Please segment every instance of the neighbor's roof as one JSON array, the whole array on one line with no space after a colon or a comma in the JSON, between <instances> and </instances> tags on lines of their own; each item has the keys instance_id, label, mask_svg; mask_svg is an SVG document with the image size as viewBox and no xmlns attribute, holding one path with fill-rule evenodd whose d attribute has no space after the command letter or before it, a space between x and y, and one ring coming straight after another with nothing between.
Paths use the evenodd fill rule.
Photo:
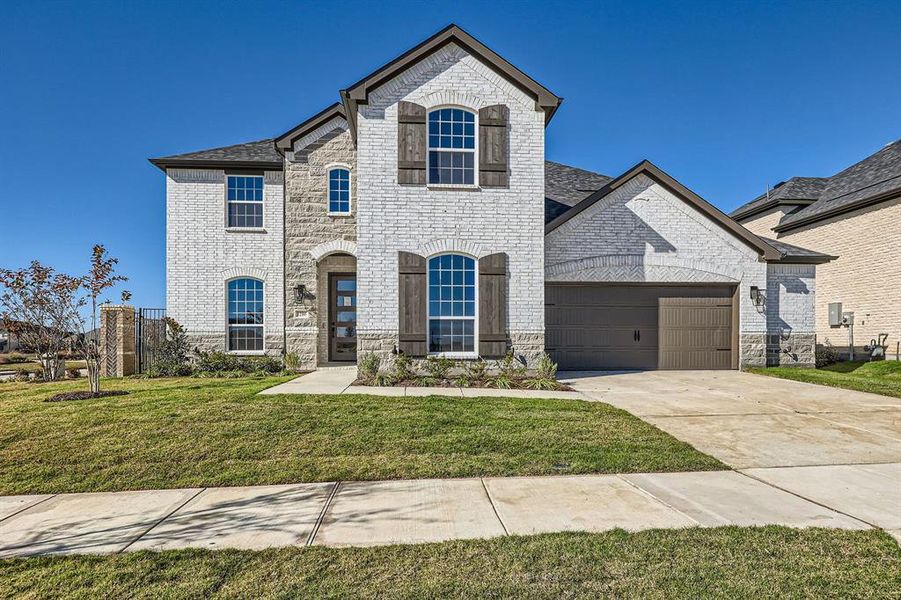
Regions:
<instances>
[{"instance_id":1,"label":"neighbor's roof","mask_svg":"<svg viewBox=\"0 0 901 600\"><path fill-rule=\"evenodd\" d=\"M829 178L811 177L794 177L786 181L776 184L773 189L736 209L729 215L733 218L739 220L747 218L777 206L804 206L815 202L826 186Z\"/></svg>"},{"instance_id":2,"label":"neighbor's roof","mask_svg":"<svg viewBox=\"0 0 901 600\"><path fill-rule=\"evenodd\" d=\"M781 232L897 197L901 197L901 139L884 147L874 154L831 177L817 201L801 210L784 217L773 230Z\"/></svg>"},{"instance_id":3,"label":"neighbor's roof","mask_svg":"<svg viewBox=\"0 0 901 600\"><path fill-rule=\"evenodd\" d=\"M374 71L346 89L339 92L347 114L352 135L356 138L357 105L367 103L370 92L450 43L454 43L481 60L496 72L536 100L536 109L545 110L545 123L549 122L556 110L562 102L562 98L557 96L469 34L455 24L451 24L435 34Z\"/></svg>"},{"instance_id":4,"label":"neighbor's roof","mask_svg":"<svg viewBox=\"0 0 901 600\"><path fill-rule=\"evenodd\" d=\"M562 214L600 188L612 179L611 177L582 169L551 161L545 161L545 224Z\"/></svg>"},{"instance_id":5,"label":"neighbor's roof","mask_svg":"<svg viewBox=\"0 0 901 600\"><path fill-rule=\"evenodd\" d=\"M272 138L250 142L150 159L151 163L164 171L168 168L178 167L197 168L253 168L275 170L282 170L283 157L277 152Z\"/></svg>"}]
</instances>

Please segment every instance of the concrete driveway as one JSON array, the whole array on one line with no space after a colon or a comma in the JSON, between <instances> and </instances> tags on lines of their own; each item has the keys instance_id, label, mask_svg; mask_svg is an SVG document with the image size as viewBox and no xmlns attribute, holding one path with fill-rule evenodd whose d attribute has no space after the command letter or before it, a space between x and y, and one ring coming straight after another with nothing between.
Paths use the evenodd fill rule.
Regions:
<instances>
[{"instance_id":1,"label":"concrete driveway","mask_svg":"<svg viewBox=\"0 0 901 600\"><path fill-rule=\"evenodd\" d=\"M888 530L901 530L901 399L733 371L653 371L628 373L566 372L559 377L591 400L602 401L628 411L753 478Z\"/></svg>"}]
</instances>

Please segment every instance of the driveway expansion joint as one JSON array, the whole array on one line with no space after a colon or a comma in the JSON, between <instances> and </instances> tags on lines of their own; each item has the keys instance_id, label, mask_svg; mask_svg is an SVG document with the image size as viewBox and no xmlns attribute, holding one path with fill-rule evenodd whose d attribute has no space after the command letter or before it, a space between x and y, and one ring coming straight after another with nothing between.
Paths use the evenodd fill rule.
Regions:
<instances>
[{"instance_id":1,"label":"driveway expansion joint","mask_svg":"<svg viewBox=\"0 0 901 600\"><path fill-rule=\"evenodd\" d=\"M344 482L336 481L325 501L312 530L309 535L305 544L307 546L311 546L319 530L327 512L339 490L340 486Z\"/></svg>"},{"instance_id":2,"label":"driveway expansion joint","mask_svg":"<svg viewBox=\"0 0 901 600\"><path fill-rule=\"evenodd\" d=\"M0 523L14 517L19 514L30 509L48 501L58 496L60 494L52 494L47 497L32 504L28 504L12 513L1 518L0 519Z\"/></svg>"},{"instance_id":3,"label":"driveway expansion joint","mask_svg":"<svg viewBox=\"0 0 901 600\"><path fill-rule=\"evenodd\" d=\"M196 492L174 509L162 517L116 552L118 553L122 553L145 536L150 532L183 508L202 493L209 488L203 487Z\"/></svg>"},{"instance_id":4,"label":"driveway expansion joint","mask_svg":"<svg viewBox=\"0 0 901 600\"><path fill-rule=\"evenodd\" d=\"M506 525L500 515L495 504L494 500L491 495L483 478L479 478L493 511L501 526L504 532L504 535L509 536L510 534L508 529Z\"/></svg>"}]
</instances>

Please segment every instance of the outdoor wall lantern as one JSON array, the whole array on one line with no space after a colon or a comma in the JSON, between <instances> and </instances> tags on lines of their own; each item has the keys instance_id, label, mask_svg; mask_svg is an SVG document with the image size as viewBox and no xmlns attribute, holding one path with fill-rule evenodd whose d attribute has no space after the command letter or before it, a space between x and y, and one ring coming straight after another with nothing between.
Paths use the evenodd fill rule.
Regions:
<instances>
[{"instance_id":1,"label":"outdoor wall lantern","mask_svg":"<svg viewBox=\"0 0 901 600\"><path fill-rule=\"evenodd\" d=\"M305 301L315 299L315 295L310 292L304 284L299 284L293 287L294 292L294 296L295 302L305 304Z\"/></svg>"},{"instance_id":2,"label":"outdoor wall lantern","mask_svg":"<svg viewBox=\"0 0 901 600\"><path fill-rule=\"evenodd\" d=\"M758 286L750 286L750 297L755 306L760 306L763 301L763 296Z\"/></svg>"}]
</instances>

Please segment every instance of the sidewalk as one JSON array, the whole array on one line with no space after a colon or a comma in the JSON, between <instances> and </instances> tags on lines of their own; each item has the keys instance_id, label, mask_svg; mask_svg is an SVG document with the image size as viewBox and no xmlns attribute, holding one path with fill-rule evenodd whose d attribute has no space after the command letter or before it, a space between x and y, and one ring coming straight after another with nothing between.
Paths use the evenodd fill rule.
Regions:
<instances>
[{"instance_id":1,"label":"sidewalk","mask_svg":"<svg viewBox=\"0 0 901 600\"><path fill-rule=\"evenodd\" d=\"M753 478L734 471L688 473L565 476L314 483L290 485L0 497L0 557L58 553L109 553L150 549L221 548L257 549L291 545L359 546L398 543L413 543L564 531L601 531L617 528L630 530L700 526L781 524L794 527L867 528L871 525L761 482L759 473Z\"/></svg>"},{"instance_id":2,"label":"sidewalk","mask_svg":"<svg viewBox=\"0 0 901 600\"><path fill-rule=\"evenodd\" d=\"M267 389L259 393L264 395L279 394L363 394L396 397L418 397L434 395L462 397L552 398L585 400L585 396L578 392L523 390L486 388L436 387L380 387L352 385L357 377L356 366L340 367L322 367L317 370L282 384Z\"/></svg>"}]
</instances>

